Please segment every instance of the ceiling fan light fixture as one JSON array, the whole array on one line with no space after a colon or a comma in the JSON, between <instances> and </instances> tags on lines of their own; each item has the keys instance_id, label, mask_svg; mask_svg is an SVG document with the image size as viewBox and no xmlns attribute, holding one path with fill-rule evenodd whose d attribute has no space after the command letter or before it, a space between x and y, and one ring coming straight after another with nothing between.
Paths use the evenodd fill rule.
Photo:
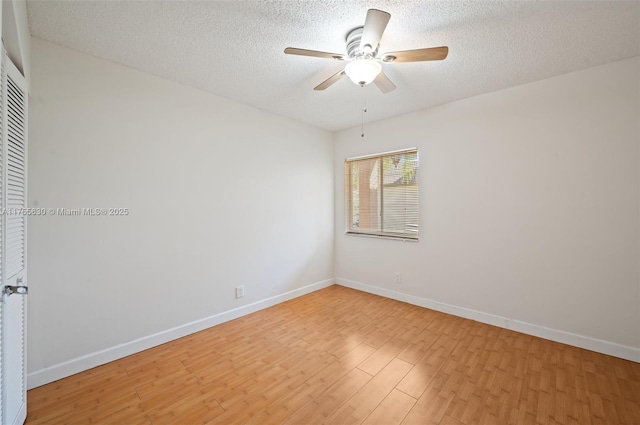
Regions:
<instances>
[{"instance_id":1,"label":"ceiling fan light fixture","mask_svg":"<svg viewBox=\"0 0 640 425\"><path fill-rule=\"evenodd\" d=\"M347 64L344 71L351 80L356 84L363 86L371 83L380 74L382 67L378 62L372 59L364 58L360 59L356 59Z\"/></svg>"}]
</instances>

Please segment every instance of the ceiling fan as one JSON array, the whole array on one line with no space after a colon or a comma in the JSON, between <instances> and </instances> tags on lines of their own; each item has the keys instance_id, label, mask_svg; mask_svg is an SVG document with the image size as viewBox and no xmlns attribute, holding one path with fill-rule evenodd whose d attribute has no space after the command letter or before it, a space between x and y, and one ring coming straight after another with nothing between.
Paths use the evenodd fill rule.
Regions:
<instances>
[{"instance_id":1,"label":"ceiling fan","mask_svg":"<svg viewBox=\"0 0 640 425\"><path fill-rule=\"evenodd\" d=\"M289 47L284 50L286 54L306 56L350 61L343 70L336 73L315 87L314 90L324 90L342 78L345 74L356 84L364 86L373 82L384 94L394 90L396 86L386 75L382 70L381 62L386 63L415 62L423 61L442 60L448 56L448 46L391 52L378 55L379 43L391 16L389 13L375 9L368 9L364 26L350 31L346 38L346 45L347 55Z\"/></svg>"}]
</instances>

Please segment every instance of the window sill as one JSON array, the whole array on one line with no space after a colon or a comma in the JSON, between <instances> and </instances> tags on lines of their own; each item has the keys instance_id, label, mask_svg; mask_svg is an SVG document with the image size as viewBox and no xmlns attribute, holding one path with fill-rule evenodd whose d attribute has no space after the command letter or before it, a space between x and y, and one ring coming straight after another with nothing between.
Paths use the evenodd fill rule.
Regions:
<instances>
[{"instance_id":1,"label":"window sill","mask_svg":"<svg viewBox=\"0 0 640 425\"><path fill-rule=\"evenodd\" d=\"M361 233L346 231L345 235L349 236L353 236L373 238L382 239L393 240L403 242L419 242L419 238L412 238L399 236L383 235L375 234Z\"/></svg>"}]
</instances>

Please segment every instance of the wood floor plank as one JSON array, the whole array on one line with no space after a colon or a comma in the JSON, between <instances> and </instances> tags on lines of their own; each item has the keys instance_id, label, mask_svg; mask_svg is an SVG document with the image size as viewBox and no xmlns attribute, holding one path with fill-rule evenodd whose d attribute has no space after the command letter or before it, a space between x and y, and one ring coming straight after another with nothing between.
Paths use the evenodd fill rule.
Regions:
<instances>
[{"instance_id":1,"label":"wood floor plank","mask_svg":"<svg viewBox=\"0 0 640 425\"><path fill-rule=\"evenodd\" d=\"M29 391L27 425L100 424L106 425L212 424L303 424L468 425L529 424L586 425L605 424L640 425L640 364L635 363L429 310L338 286L333 286Z\"/></svg>"},{"instance_id":2,"label":"wood floor plank","mask_svg":"<svg viewBox=\"0 0 640 425\"><path fill-rule=\"evenodd\" d=\"M324 423L331 414L336 411L348 400L371 380L372 376L356 368L349 373L325 391L316 397L283 423L291 425L298 424L305 424Z\"/></svg>"},{"instance_id":3,"label":"wood floor plank","mask_svg":"<svg viewBox=\"0 0 640 425\"><path fill-rule=\"evenodd\" d=\"M426 390L410 411L403 421L401 425L438 425L451 403L452 397L446 398L441 396L439 390L434 388Z\"/></svg>"},{"instance_id":4,"label":"wood floor plank","mask_svg":"<svg viewBox=\"0 0 640 425\"><path fill-rule=\"evenodd\" d=\"M387 365L362 388L347 401L344 405L328 418L328 422L337 425L362 423L384 399L402 379L413 365L396 358Z\"/></svg>"},{"instance_id":5,"label":"wood floor plank","mask_svg":"<svg viewBox=\"0 0 640 425\"><path fill-rule=\"evenodd\" d=\"M395 339L390 339L381 347L357 367L371 375L375 375L383 369L388 364L405 348L407 344Z\"/></svg>"},{"instance_id":6,"label":"wood floor plank","mask_svg":"<svg viewBox=\"0 0 640 425\"><path fill-rule=\"evenodd\" d=\"M400 424L416 402L416 399L396 389L394 389L376 408L367 418L363 424L366 425L387 425Z\"/></svg>"}]
</instances>

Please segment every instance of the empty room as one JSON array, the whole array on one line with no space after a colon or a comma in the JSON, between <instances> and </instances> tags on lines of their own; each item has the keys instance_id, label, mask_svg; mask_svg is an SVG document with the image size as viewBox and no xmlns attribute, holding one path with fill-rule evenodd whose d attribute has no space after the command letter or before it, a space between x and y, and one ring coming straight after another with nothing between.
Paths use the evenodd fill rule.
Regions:
<instances>
[{"instance_id":1,"label":"empty room","mask_svg":"<svg viewBox=\"0 0 640 425\"><path fill-rule=\"evenodd\" d=\"M3 49L0 59L0 425L379 424L383 425L640 424L640 1L380 1L4 0L0 6Z\"/></svg>"}]
</instances>

